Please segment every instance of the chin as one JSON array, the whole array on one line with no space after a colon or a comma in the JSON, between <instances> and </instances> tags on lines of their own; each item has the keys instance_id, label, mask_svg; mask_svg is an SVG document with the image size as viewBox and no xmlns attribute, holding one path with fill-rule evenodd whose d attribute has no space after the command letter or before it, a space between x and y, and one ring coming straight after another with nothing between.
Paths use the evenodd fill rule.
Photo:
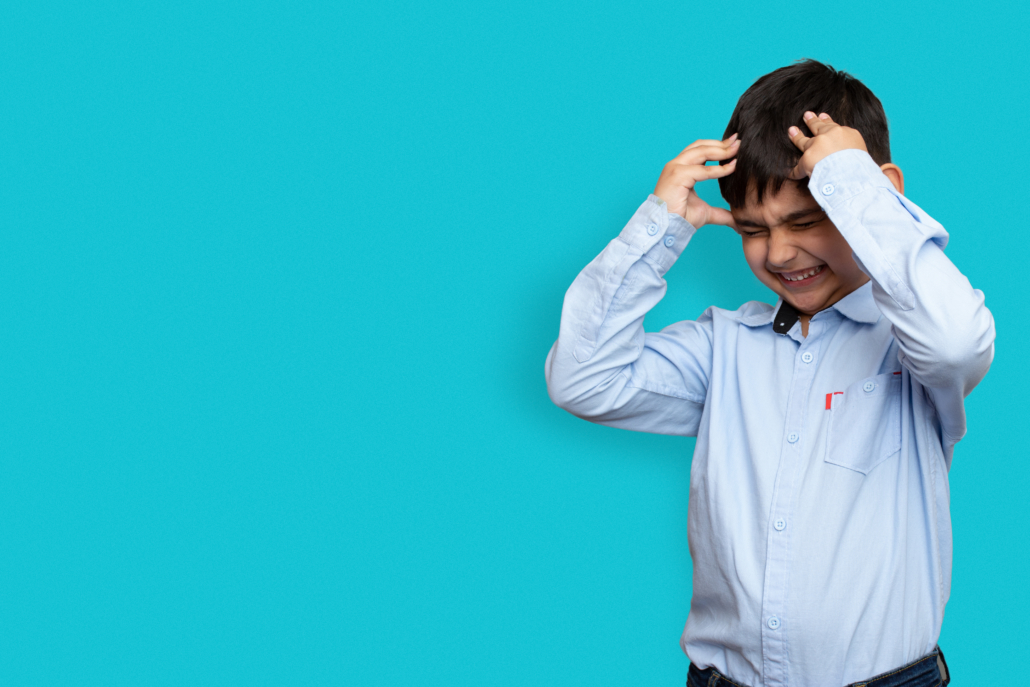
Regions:
<instances>
[{"instance_id":1,"label":"chin","mask_svg":"<svg viewBox=\"0 0 1030 687\"><path fill-rule=\"evenodd\" d=\"M812 315L825 308L826 298L822 295L807 295L787 294L782 297L797 310L802 313Z\"/></svg>"}]
</instances>

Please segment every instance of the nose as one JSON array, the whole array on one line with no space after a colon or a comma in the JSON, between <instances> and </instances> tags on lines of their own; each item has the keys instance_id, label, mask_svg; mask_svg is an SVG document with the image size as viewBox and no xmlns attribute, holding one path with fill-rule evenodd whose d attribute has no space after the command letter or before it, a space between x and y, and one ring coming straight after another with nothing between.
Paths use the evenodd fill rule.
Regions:
<instances>
[{"instance_id":1,"label":"nose","mask_svg":"<svg viewBox=\"0 0 1030 687\"><path fill-rule=\"evenodd\" d=\"M779 269L786 269L789 264L796 258L798 253L797 248L793 245L790 233L785 231L781 231L774 228L770 232L768 240L768 247L767 260L770 266Z\"/></svg>"}]
</instances>

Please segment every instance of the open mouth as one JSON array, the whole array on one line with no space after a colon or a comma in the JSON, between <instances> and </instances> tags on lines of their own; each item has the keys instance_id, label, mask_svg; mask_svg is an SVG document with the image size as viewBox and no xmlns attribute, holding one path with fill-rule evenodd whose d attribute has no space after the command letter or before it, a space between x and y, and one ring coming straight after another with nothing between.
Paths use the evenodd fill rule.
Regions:
<instances>
[{"instance_id":1,"label":"open mouth","mask_svg":"<svg viewBox=\"0 0 1030 687\"><path fill-rule=\"evenodd\" d=\"M789 288L796 288L806 286L815 282L821 275L824 271L826 265L820 265L815 267L788 273L776 273L781 282Z\"/></svg>"}]
</instances>

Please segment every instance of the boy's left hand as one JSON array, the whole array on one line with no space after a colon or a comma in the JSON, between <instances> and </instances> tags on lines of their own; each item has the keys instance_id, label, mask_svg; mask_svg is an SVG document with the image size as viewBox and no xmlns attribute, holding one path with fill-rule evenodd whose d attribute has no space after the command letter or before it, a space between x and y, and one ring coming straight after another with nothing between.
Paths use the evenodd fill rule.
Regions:
<instances>
[{"instance_id":1,"label":"boy's left hand","mask_svg":"<svg viewBox=\"0 0 1030 687\"><path fill-rule=\"evenodd\" d=\"M847 149L856 149L867 151L862 135L855 129L837 124L824 112L817 117L813 112L804 112L805 123L813 134L811 138L804 135L797 126L793 126L788 129L788 134L794 144L802 151L803 155L790 174L790 178L799 179L810 176L817 163L832 153Z\"/></svg>"}]
</instances>

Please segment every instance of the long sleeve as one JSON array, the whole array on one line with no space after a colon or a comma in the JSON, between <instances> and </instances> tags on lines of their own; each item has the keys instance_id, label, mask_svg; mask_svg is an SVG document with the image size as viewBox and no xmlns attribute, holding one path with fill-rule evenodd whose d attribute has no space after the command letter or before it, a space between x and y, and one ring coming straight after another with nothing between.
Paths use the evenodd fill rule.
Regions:
<instances>
[{"instance_id":1,"label":"long sleeve","mask_svg":"<svg viewBox=\"0 0 1030 687\"><path fill-rule=\"evenodd\" d=\"M900 350L899 357L914 379L926 389L941 422L942 443L946 453L966 433L964 399L984 377L993 359L995 332L993 318L984 303L984 297L942 252L949 238L943 227L897 191L865 150L843 150L826 157L816 165L808 187L850 245L859 267L872 279L874 299L883 315L889 320Z\"/></svg>"},{"instance_id":2,"label":"long sleeve","mask_svg":"<svg viewBox=\"0 0 1030 687\"><path fill-rule=\"evenodd\" d=\"M617 237L580 272L565 295L558 338L545 360L545 374L549 395L557 405L577 416L600 424L639 431L688 436L696 435L703 408L712 361L712 327L708 313L697 321L680 322L655 333L644 333L643 316L663 298L667 287L663 277L697 230L680 216L667 211L665 203L651 193Z\"/></svg>"}]
</instances>

